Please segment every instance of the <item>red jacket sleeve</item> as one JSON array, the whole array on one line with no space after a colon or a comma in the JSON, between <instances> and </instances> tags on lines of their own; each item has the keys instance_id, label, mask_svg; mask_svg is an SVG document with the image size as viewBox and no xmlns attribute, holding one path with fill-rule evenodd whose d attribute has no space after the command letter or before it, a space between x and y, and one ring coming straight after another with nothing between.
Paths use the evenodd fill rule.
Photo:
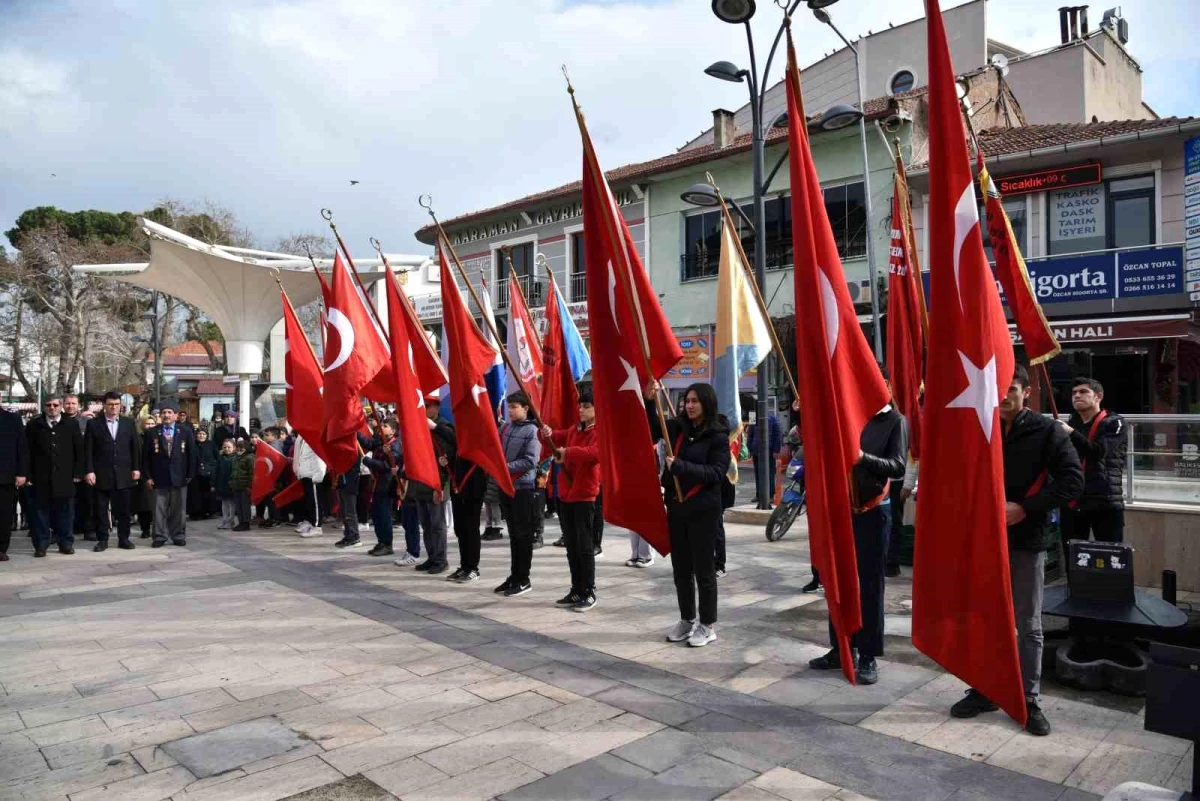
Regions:
<instances>
[{"instance_id":1,"label":"red jacket sleeve","mask_svg":"<svg viewBox=\"0 0 1200 801\"><path fill-rule=\"evenodd\" d=\"M581 467L588 467L598 464L599 460L597 438L592 434L586 444L568 446L564 448L563 466L573 471Z\"/></svg>"},{"instance_id":2,"label":"red jacket sleeve","mask_svg":"<svg viewBox=\"0 0 1200 801\"><path fill-rule=\"evenodd\" d=\"M551 440L553 445L557 447L564 447L569 439L572 428L562 429L563 430L552 431Z\"/></svg>"}]
</instances>

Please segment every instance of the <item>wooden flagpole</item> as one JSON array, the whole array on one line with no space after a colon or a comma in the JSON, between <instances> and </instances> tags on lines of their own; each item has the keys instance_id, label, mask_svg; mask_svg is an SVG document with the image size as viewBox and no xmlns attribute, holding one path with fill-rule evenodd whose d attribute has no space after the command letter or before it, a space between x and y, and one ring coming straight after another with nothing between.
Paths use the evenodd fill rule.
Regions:
<instances>
[{"instance_id":1,"label":"wooden flagpole","mask_svg":"<svg viewBox=\"0 0 1200 801\"><path fill-rule=\"evenodd\" d=\"M403 303L405 314L416 324L417 328L423 331L423 327L409 297L400 284L394 273L389 261L382 250L381 243L375 238L371 236L370 241L380 257L382 262L386 269L387 275L385 280L394 281L396 286L397 292ZM434 352L427 336L421 337L429 354L442 369L443 378L448 382L445 367L441 362L440 356Z\"/></svg>"},{"instance_id":2,"label":"wooden flagpole","mask_svg":"<svg viewBox=\"0 0 1200 801\"><path fill-rule=\"evenodd\" d=\"M612 270L619 275L622 290L634 307L632 316L634 320L646 375L654 382L656 390L653 399L663 438L667 457L673 461L675 457L674 448L669 436L666 421L658 391L659 383L651 368L648 339L639 301L633 287L632 282L627 270L627 265L623 263L620 268ZM593 158L587 162L586 169L594 169L599 173L598 164L595 159L594 149L580 107L575 98L575 91L563 66L563 73L567 79L568 91L583 140L585 148L591 151ZM602 215L605 219L606 231L612 242L623 244L619 231L614 229L610 212ZM678 476L672 474L678 502L683 503L683 494ZM606 177L602 173L596 176L596 181L607 187Z\"/></svg>"}]
</instances>

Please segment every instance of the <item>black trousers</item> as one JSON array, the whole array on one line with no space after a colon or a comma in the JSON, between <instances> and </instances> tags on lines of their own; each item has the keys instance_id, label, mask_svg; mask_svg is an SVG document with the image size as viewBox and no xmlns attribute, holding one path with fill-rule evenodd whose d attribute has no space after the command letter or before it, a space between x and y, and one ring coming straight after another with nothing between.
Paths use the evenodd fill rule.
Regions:
<instances>
[{"instance_id":1,"label":"black trousers","mask_svg":"<svg viewBox=\"0 0 1200 801\"><path fill-rule=\"evenodd\" d=\"M130 488L105 490L95 486L94 495L95 529L98 542L108 542L110 530L109 513L110 509L117 528L119 542L127 542L130 538L130 508L131 492Z\"/></svg>"},{"instance_id":2,"label":"black trousers","mask_svg":"<svg viewBox=\"0 0 1200 801\"><path fill-rule=\"evenodd\" d=\"M515 496L511 498L501 493L501 504L508 527L511 559L510 578L516 583L529 582L537 518L541 516L537 505L537 492L533 489L518 489Z\"/></svg>"},{"instance_id":3,"label":"black trousers","mask_svg":"<svg viewBox=\"0 0 1200 801\"><path fill-rule=\"evenodd\" d=\"M714 565L715 569L725 570L726 564L726 534L723 522L723 514L719 521L719 525L715 542L714 559Z\"/></svg>"},{"instance_id":4,"label":"black trousers","mask_svg":"<svg viewBox=\"0 0 1200 801\"><path fill-rule=\"evenodd\" d=\"M851 647L858 650L860 657L874 658L884 653L884 601L885 567L892 512L890 505L886 503L852 517L856 548L862 622L862 628L851 637ZM829 626L830 642L834 649L838 648L836 635L831 622Z\"/></svg>"},{"instance_id":5,"label":"black trousers","mask_svg":"<svg viewBox=\"0 0 1200 801\"><path fill-rule=\"evenodd\" d=\"M481 534L480 530L483 501L482 495L472 497L454 493L451 498L453 517L454 532L457 539L460 555L459 566L463 571L478 570L481 550Z\"/></svg>"},{"instance_id":6,"label":"black trousers","mask_svg":"<svg viewBox=\"0 0 1200 801\"><path fill-rule=\"evenodd\" d=\"M370 502L372 497L375 484L373 476L360 476L359 481L356 499L356 505L357 519L360 521L367 521L371 519L370 512Z\"/></svg>"},{"instance_id":7,"label":"black trousers","mask_svg":"<svg viewBox=\"0 0 1200 801\"><path fill-rule=\"evenodd\" d=\"M903 482L891 481L889 495L891 506L891 516L890 531L887 552L886 565L890 567L899 567L903 525L903 515L906 502L902 496Z\"/></svg>"},{"instance_id":8,"label":"black trousers","mask_svg":"<svg viewBox=\"0 0 1200 801\"><path fill-rule=\"evenodd\" d=\"M604 523L602 507L602 489L598 494L594 506L594 511L592 525L593 543L596 548L601 548L603 533Z\"/></svg>"},{"instance_id":9,"label":"black trousers","mask_svg":"<svg viewBox=\"0 0 1200 801\"><path fill-rule=\"evenodd\" d=\"M0 484L0 553L7 553L10 544L12 528L15 516L18 491L15 484Z\"/></svg>"},{"instance_id":10,"label":"black trousers","mask_svg":"<svg viewBox=\"0 0 1200 801\"><path fill-rule=\"evenodd\" d=\"M1063 542L1072 539L1088 540L1092 536L1096 541L1119 543L1123 541L1124 509L1095 509L1091 510L1071 509L1062 509L1061 515Z\"/></svg>"},{"instance_id":11,"label":"black trousers","mask_svg":"<svg viewBox=\"0 0 1200 801\"><path fill-rule=\"evenodd\" d=\"M669 504L667 511L673 573L681 619L691 621L696 620L697 594L699 598L699 619L702 624L711 625L717 621L717 583L714 560L716 542L721 523L721 510L719 505L702 507L698 509Z\"/></svg>"},{"instance_id":12,"label":"black trousers","mask_svg":"<svg viewBox=\"0 0 1200 801\"><path fill-rule=\"evenodd\" d=\"M73 527L75 533L92 533L94 529L93 511L94 499L94 487L81 480L75 486L74 516Z\"/></svg>"},{"instance_id":13,"label":"black trousers","mask_svg":"<svg viewBox=\"0 0 1200 801\"><path fill-rule=\"evenodd\" d=\"M571 590L580 595L595 591L595 573L594 538L592 528L596 505L595 501L559 502L560 523L567 554L571 578Z\"/></svg>"}]
</instances>

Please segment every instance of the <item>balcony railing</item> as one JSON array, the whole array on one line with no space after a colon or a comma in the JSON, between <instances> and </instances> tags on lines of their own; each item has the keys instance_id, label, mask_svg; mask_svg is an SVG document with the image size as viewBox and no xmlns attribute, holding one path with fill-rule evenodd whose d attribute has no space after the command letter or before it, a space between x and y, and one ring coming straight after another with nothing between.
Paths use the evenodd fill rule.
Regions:
<instances>
[{"instance_id":1,"label":"balcony railing","mask_svg":"<svg viewBox=\"0 0 1200 801\"><path fill-rule=\"evenodd\" d=\"M719 273L720 251L703 248L681 256L680 275L680 283L714 277ZM768 243L766 251L766 263L768 271L787 269L793 267L794 255L791 240L776 240ZM752 240L743 244L753 269L754 256Z\"/></svg>"},{"instance_id":2,"label":"balcony railing","mask_svg":"<svg viewBox=\"0 0 1200 801\"><path fill-rule=\"evenodd\" d=\"M527 277L521 277L521 287L530 308L538 308L545 306L545 297L546 287L545 283L532 281ZM509 307L509 285L511 278L497 282L495 303L497 311L506 311Z\"/></svg>"},{"instance_id":3,"label":"balcony railing","mask_svg":"<svg viewBox=\"0 0 1200 801\"><path fill-rule=\"evenodd\" d=\"M575 273L570 276L570 294L568 298L568 302L580 302L587 300L587 293L585 277L585 273Z\"/></svg>"}]
</instances>

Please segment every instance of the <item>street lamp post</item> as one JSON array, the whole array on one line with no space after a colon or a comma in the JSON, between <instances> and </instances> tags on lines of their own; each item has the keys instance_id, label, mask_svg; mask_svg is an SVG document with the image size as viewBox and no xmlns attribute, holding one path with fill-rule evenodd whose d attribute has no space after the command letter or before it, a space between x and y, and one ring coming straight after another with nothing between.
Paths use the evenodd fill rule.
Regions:
<instances>
[{"instance_id":1,"label":"street lamp post","mask_svg":"<svg viewBox=\"0 0 1200 801\"><path fill-rule=\"evenodd\" d=\"M856 68L856 83L859 105L858 110L848 107L835 107L826 114L821 123L826 130L836 130L858 121L862 154L866 220L866 252L871 292L871 303L874 351L877 362L883 364L883 349L878 291L879 287L874 252L872 196L870 180L866 129L864 80L858 48L845 37L833 22L825 8L838 0L808 0L808 4L817 19L831 28L853 54Z\"/></svg>"},{"instance_id":2,"label":"street lamp post","mask_svg":"<svg viewBox=\"0 0 1200 801\"><path fill-rule=\"evenodd\" d=\"M160 399L162 360L161 346L159 334L158 301L159 294L155 289L151 294L151 308L141 316L150 323L150 337L133 336L133 341L147 344L154 358L153 373L153 386L151 395L153 402L152 408L160 408Z\"/></svg>"}]
</instances>

